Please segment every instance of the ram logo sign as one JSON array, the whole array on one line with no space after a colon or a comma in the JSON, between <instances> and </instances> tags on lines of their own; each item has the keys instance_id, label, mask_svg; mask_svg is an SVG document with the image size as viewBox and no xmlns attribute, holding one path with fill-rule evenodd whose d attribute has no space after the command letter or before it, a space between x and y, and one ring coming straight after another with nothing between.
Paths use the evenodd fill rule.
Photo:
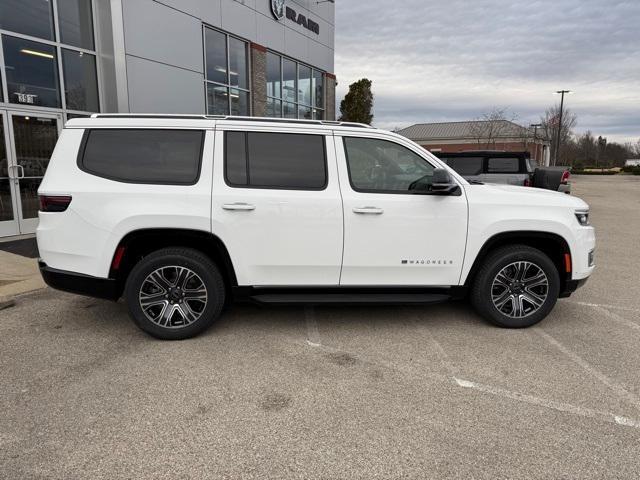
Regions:
<instances>
[{"instance_id":1,"label":"ram logo sign","mask_svg":"<svg viewBox=\"0 0 640 480\"><path fill-rule=\"evenodd\" d=\"M284 5L286 0L270 0L272 12L276 20L279 20L286 16L287 19L318 35L320 32L320 25L316 22L302 14L297 12L293 8Z\"/></svg>"},{"instance_id":2,"label":"ram logo sign","mask_svg":"<svg viewBox=\"0 0 640 480\"><path fill-rule=\"evenodd\" d=\"M285 0L271 0L271 9L273 14L276 19L280 19L284 16L285 10Z\"/></svg>"}]
</instances>

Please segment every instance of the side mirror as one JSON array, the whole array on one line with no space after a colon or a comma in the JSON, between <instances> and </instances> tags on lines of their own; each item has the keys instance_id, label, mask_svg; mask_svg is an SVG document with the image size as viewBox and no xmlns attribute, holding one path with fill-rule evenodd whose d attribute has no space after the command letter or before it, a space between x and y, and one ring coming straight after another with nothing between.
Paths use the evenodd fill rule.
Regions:
<instances>
[{"instance_id":1,"label":"side mirror","mask_svg":"<svg viewBox=\"0 0 640 480\"><path fill-rule=\"evenodd\" d=\"M459 186L455 183L447 170L442 168L436 168L434 171L431 189L429 193L433 195L453 195L459 192Z\"/></svg>"}]
</instances>

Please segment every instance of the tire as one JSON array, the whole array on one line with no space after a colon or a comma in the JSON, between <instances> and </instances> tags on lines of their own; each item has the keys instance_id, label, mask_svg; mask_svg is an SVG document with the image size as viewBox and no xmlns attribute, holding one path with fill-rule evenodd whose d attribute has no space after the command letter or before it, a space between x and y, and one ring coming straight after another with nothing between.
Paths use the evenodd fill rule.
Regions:
<instances>
[{"instance_id":1,"label":"tire","mask_svg":"<svg viewBox=\"0 0 640 480\"><path fill-rule=\"evenodd\" d=\"M474 279L470 294L470 299L473 307L485 319L498 326L505 328L524 328L537 324L549 314L557 302L560 288L560 280L558 269L547 255L537 249L523 245L514 245L499 248L489 254Z\"/></svg>"},{"instance_id":2,"label":"tire","mask_svg":"<svg viewBox=\"0 0 640 480\"><path fill-rule=\"evenodd\" d=\"M125 299L131 317L139 328L154 337L164 340L180 340L194 337L209 328L220 315L225 302L226 293L223 279L218 267L210 258L194 249L176 247L159 250L145 257L136 264L130 273L125 286Z\"/></svg>"}]
</instances>

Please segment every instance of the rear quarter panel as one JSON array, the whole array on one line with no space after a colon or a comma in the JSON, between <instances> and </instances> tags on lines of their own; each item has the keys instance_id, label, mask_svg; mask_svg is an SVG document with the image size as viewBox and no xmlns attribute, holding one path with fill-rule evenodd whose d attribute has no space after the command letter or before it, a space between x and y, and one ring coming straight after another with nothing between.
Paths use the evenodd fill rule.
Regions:
<instances>
[{"instance_id":1,"label":"rear quarter panel","mask_svg":"<svg viewBox=\"0 0 640 480\"><path fill-rule=\"evenodd\" d=\"M72 201L67 211L60 213L41 213L37 234L41 258L51 267L103 278L108 276L112 259L118 244L123 237L132 231L149 228L181 228L211 232L210 209L213 147L214 138L212 132L208 130L205 140L200 176L197 184L192 186L158 185L125 183L102 178L83 172L77 165L78 150L82 141L84 129L69 128L64 129L52 156L50 164L39 190L40 194L63 194L72 196Z\"/></svg>"}]
</instances>

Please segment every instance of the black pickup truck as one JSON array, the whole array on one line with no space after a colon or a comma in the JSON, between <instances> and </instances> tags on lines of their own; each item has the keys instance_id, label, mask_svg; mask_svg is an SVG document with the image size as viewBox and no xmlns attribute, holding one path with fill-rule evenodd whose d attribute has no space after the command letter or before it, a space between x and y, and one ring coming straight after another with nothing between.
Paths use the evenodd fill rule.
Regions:
<instances>
[{"instance_id":1,"label":"black pickup truck","mask_svg":"<svg viewBox=\"0 0 640 480\"><path fill-rule=\"evenodd\" d=\"M467 180L485 183L497 183L541 188L563 192L569 194L571 189L569 169L562 167L541 167L531 158L529 152L481 151L466 151L453 153L432 152Z\"/></svg>"}]
</instances>

